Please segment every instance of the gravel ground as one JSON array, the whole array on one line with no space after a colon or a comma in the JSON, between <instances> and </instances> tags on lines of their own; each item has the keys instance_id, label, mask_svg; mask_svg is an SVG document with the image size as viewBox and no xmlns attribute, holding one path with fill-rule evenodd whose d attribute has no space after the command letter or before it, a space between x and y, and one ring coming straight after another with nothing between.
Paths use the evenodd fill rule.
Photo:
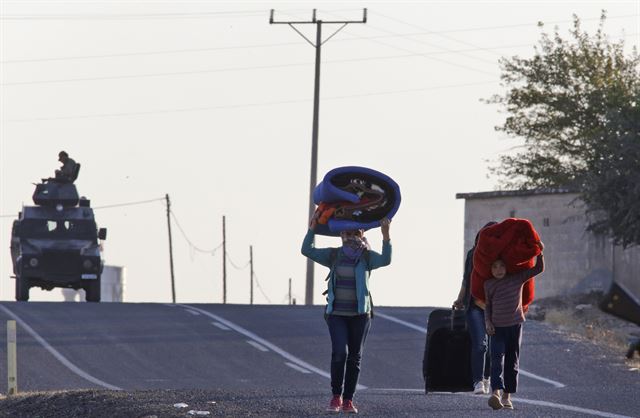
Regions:
<instances>
[{"instance_id":1,"label":"gravel ground","mask_svg":"<svg viewBox=\"0 0 640 418\"><path fill-rule=\"evenodd\" d=\"M25 393L0 400L0 417L25 418L188 418L199 416L188 412L192 410L207 411L209 417L261 417L269 418L300 417L326 417L335 415L324 411L329 399L326 391L297 390L288 392L271 390L250 391L234 394L220 390L199 390L169 391L165 390L124 392L100 390L35 393ZM356 405L359 409L358 416L380 418L430 416L459 418L465 416L496 418L496 414L508 414L509 418L520 417L549 417L553 416L574 417L585 416L580 413L534 406L521 403L514 397L515 411L494 411L488 407L486 396L412 393L383 393L372 391L363 391L356 395ZM185 408L173 407L177 403L185 403L189 406Z\"/></svg>"},{"instance_id":2,"label":"gravel ground","mask_svg":"<svg viewBox=\"0 0 640 418\"><path fill-rule=\"evenodd\" d=\"M634 339L640 338L640 327L632 323L618 318L602 311L597 307L603 295L599 291L588 294L537 299L531 307L528 319L544 321L550 324L571 336L601 346L609 348L620 353L621 358L626 354L630 341ZM640 369L640 359L636 353L632 359L626 361L627 365L632 368Z\"/></svg>"},{"instance_id":3,"label":"gravel ground","mask_svg":"<svg viewBox=\"0 0 640 418\"><path fill-rule=\"evenodd\" d=\"M170 390L136 391L80 390L82 391L68 391L29 393L22 393L16 396L8 397L0 401L0 417L58 418L121 417L149 418L156 417L189 417L189 411L206 411L211 414L202 416L253 416L268 417L304 415L301 411L282 410L282 404L278 398L294 396L292 394L280 393L256 393L237 395L215 390L186 390L182 391ZM178 408L173 405L184 402L188 407Z\"/></svg>"}]
</instances>

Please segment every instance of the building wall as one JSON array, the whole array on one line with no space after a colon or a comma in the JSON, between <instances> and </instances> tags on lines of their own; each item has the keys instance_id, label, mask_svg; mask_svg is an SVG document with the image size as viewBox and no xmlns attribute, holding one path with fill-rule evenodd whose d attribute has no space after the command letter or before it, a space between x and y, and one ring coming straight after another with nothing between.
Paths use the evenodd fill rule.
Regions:
<instances>
[{"instance_id":1,"label":"building wall","mask_svg":"<svg viewBox=\"0 0 640 418\"><path fill-rule=\"evenodd\" d=\"M478 230L490 220L499 221L509 217L526 218L532 222L545 245L545 272L536 280L536 295L540 297L553 296L571 293L583 293L592 290L607 290L613 277L636 295L640 297L640 248L636 247L625 250L618 246L614 247L608 238L586 232L586 221L583 204L575 193L557 193L522 196L504 196L467 199L465 203L464 253L472 247Z\"/></svg>"}]
</instances>

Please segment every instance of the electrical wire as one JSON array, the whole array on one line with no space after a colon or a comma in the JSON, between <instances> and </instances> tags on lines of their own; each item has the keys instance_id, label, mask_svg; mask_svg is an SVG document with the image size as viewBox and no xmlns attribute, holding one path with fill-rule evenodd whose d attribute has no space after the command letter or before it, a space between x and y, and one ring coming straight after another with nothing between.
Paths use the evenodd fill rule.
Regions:
<instances>
[{"instance_id":1,"label":"electrical wire","mask_svg":"<svg viewBox=\"0 0 640 418\"><path fill-rule=\"evenodd\" d=\"M413 50L402 47L397 46L389 43L374 39L366 39L372 42L380 44L391 48L396 49L413 54L417 56L422 56L430 60L437 61L449 65L454 66L465 69L486 74L492 75L497 77L497 75L474 67L457 63L427 55L426 54L417 52ZM378 28L374 27L374 29L393 34L393 32ZM439 47L428 43L429 46L436 47L442 50L446 50L446 48Z\"/></svg>"},{"instance_id":2,"label":"electrical wire","mask_svg":"<svg viewBox=\"0 0 640 418\"><path fill-rule=\"evenodd\" d=\"M87 56L77 56L30 59L24 59L0 61L3 64L51 61L90 59L106 58L136 56L141 55L155 55L177 53L201 52L221 50L249 48L286 46L295 45L300 45L300 42L290 42L277 44L231 47L209 48L202 48L194 49L157 51L115 54L110 54ZM420 53L391 56L363 57L359 58L340 60L332 60L324 61L324 63L346 62L356 60L365 60L395 58L400 58L409 56L426 55L439 55L453 53L460 53L489 50L498 50L532 46L529 42L526 44L514 44L489 47L450 50L432 51L424 53ZM379 37L354 37L353 40L357 40L383 38L389 38L394 36L381 36ZM636 35L631 33L629 36ZM338 41L337 38L334 42Z\"/></svg>"},{"instance_id":3,"label":"electrical wire","mask_svg":"<svg viewBox=\"0 0 640 418\"><path fill-rule=\"evenodd\" d=\"M392 21L398 23L417 29L427 31L430 35L434 35L452 41L468 46L482 50L482 48L474 44L464 41L462 41L446 34L431 32L430 30L418 25L404 21L394 17L379 13L375 13L384 18ZM463 55L474 59L479 59L469 55L465 54ZM422 43L423 42L412 38L413 42L418 42ZM491 53L495 53L494 51L490 51Z\"/></svg>"},{"instance_id":4,"label":"electrical wire","mask_svg":"<svg viewBox=\"0 0 640 418\"><path fill-rule=\"evenodd\" d=\"M296 45L300 45L300 42L283 42L283 43L248 45L221 47L199 48L171 50L149 51L144 51L125 53L119 53L94 55L40 58L26 59L6 60L0 61L0 63L8 64L11 63L22 63L35 62L52 61L75 60L92 59L142 56L182 53L204 52L217 51L244 49L267 48L276 47Z\"/></svg>"},{"instance_id":5,"label":"electrical wire","mask_svg":"<svg viewBox=\"0 0 640 418\"><path fill-rule=\"evenodd\" d=\"M233 267L237 270L242 270L246 268L246 267L250 265L250 261L248 261L241 267L240 267L235 263L233 261L230 257L227 251L226 256L226 258Z\"/></svg>"},{"instance_id":6,"label":"electrical wire","mask_svg":"<svg viewBox=\"0 0 640 418\"><path fill-rule=\"evenodd\" d=\"M261 70L297 66L311 66L312 62L306 62L302 63L297 63L277 64L260 66L238 67L231 67L214 69L187 71L183 71L160 73L140 74L112 76L77 78L47 80L25 81L19 82L1 83L0 86L8 86L27 85L44 84L67 83L94 81L116 80L125 79L133 79L155 77L160 77L182 75L189 75L213 73L224 72L233 72L249 70Z\"/></svg>"},{"instance_id":7,"label":"electrical wire","mask_svg":"<svg viewBox=\"0 0 640 418\"><path fill-rule=\"evenodd\" d=\"M184 113L189 112L256 107L291 104L307 103L313 99L293 99L287 100L257 103L248 103L233 105L207 106L177 109L165 109L148 111L132 112L109 113L105 114L79 115L48 117L36 118L8 119L4 122L24 122L47 121L96 118L107 117L140 116L174 113ZM497 77L496 80L489 80L477 82L425 87L410 89L381 91L348 95L325 97L321 97L321 101L342 100L344 99L386 95L435 90L452 88L467 87L498 83Z\"/></svg>"},{"instance_id":8,"label":"electrical wire","mask_svg":"<svg viewBox=\"0 0 640 418\"><path fill-rule=\"evenodd\" d=\"M162 201L166 198L155 198L157 199L152 199L140 201L122 203L106 205L93 207L92 209L95 210L107 209L111 208L120 207L131 206L145 204L153 202ZM18 215L12 215L6 214L4 215L0 215L0 218L16 217Z\"/></svg>"},{"instance_id":9,"label":"electrical wire","mask_svg":"<svg viewBox=\"0 0 640 418\"><path fill-rule=\"evenodd\" d=\"M251 11L247 11L202 12L192 13L175 13L121 14L50 14L22 15L18 14L1 16L0 20L125 20L154 19L173 19L196 18L219 18L252 17L266 16L267 10L255 10Z\"/></svg>"},{"instance_id":10,"label":"electrical wire","mask_svg":"<svg viewBox=\"0 0 640 418\"><path fill-rule=\"evenodd\" d=\"M155 198L157 199L152 199L141 201L132 202L116 204L106 205L93 207L94 210L105 209L113 208L118 207L130 206L143 204L160 201L164 201L166 199L164 198Z\"/></svg>"},{"instance_id":11,"label":"electrical wire","mask_svg":"<svg viewBox=\"0 0 640 418\"><path fill-rule=\"evenodd\" d=\"M191 241L182 227L178 219L173 210L170 210L170 213L183 237L190 247L191 250L196 252L208 254L212 255L212 256L216 254L217 250L221 248L223 244L220 244L216 247L212 249L203 249L197 246Z\"/></svg>"},{"instance_id":12,"label":"electrical wire","mask_svg":"<svg viewBox=\"0 0 640 418\"><path fill-rule=\"evenodd\" d=\"M302 42L288 42L269 44L246 45L225 47L217 47L151 51L142 51L136 52L78 56L56 57L32 58L5 60L0 61L5 64L51 61L76 60L141 56L182 53L188 53L245 49L278 47L285 46L300 45ZM415 32L362 37L349 37L336 39L332 42L344 42L377 39L418 36L440 35L450 33L468 32L489 30L496 29L506 29L529 26L536 26L538 23L522 23L509 25L469 28L465 29L441 30L434 30ZM478 50L483 50L490 51L496 49L515 47L516 45L511 46L499 47L479 47L471 49L457 50L450 51L456 53L470 52ZM636 17L636 15L608 16L606 20ZM553 21L547 23L549 24L568 23L573 21L563 20L565 21ZM601 18L587 18L580 21L598 20ZM625 35L627 37L636 36L637 33ZM530 44L517 45L517 47L526 46L530 46Z\"/></svg>"},{"instance_id":13,"label":"electrical wire","mask_svg":"<svg viewBox=\"0 0 640 418\"><path fill-rule=\"evenodd\" d=\"M139 78L200 74L222 72L231 72L253 70L259 70L288 67L303 66L312 66L313 62L302 62L300 63L295 63L277 64L265 66L232 67L215 69L177 72L142 74L96 77L47 80L25 81L19 82L1 83L0 86L7 86L64 83L81 82ZM326 64L345 63L378 60L399 59L404 58L426 56L448 53L455 53L460 51L449 50L423 53L404 50L411 53L407 54L364 57L327 60L322 63ZM392 46L391 44L382 43L385 45Z\"/></svg>"},{"instance_id":14,"label":"electrical wire","mask_svg":"<svg viewBox=\"0 0 640 418\"><path fill-rule=\"evenodd\" d=\"M254 277L256 285L262 294L269 304L273 303L272 302L271 300L266 294L262 288L259 281L257 276L254 271L253 277Z\"/></svg>"}]
</instances>

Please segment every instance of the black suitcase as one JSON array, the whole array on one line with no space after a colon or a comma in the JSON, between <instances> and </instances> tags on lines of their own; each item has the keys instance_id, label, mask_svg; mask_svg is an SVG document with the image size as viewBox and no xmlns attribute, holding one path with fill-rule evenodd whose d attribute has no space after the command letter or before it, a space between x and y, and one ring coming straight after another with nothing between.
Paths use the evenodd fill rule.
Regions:
<instances>
[{"instance_id":1,"label":"black suitcase","mask_svg":"<svg viewBox=\"0 0 640 418\"><path fill-rule=\"evenodd\" d=\"M471 340L466 325L464 310L444 309L438 309L431 312L428 319L427 332L423 361L423 375L425 382L425 393L438 391L443 392L456 392L473 391L473 385L471 369Z\"/></svg>"},{"instance_id":2,"label":"black suitcase","mask_svg":"<svg viewBox=\"0 0 640 418\"><path fill-rule=\"evenodd\" d=\"M640 325L640 300L637 299L630 290L626 289L623 285L613 281L607 294L605 294L599 305L600 309L624 320Z\"/></svg>"}]
</instances>

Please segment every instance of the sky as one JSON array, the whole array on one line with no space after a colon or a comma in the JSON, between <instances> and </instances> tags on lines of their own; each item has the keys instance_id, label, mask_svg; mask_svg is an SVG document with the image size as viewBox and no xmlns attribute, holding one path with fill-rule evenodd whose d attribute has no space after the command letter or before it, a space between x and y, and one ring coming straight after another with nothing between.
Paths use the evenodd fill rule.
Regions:
<instances>
[{"instance_id":1,"label":"sky","mask_svg":"<svg viewBox=\"0 0 640 418\"><path fill-rule=\"evenodd\" d=\"M640 43L640 1L353 2L71 1L2 1L0 8L0 244L0 300L14 300L14 290L9 249L11 223L23 205L30 205L34 184L58 168L57 154L62 149L83 166L76 187L96 208L96 222L109 230L103 249L106 264L126 267L125 302L171 302L171 289L165 194L170 195L177 302L222 303L222 217L226 218L227 256L227 303L249 303L249 246L253 247L255 279L254 303L287 303L289 278L294 299L304 303L306 262L299 250L307 228L315 49L287 25L269 25L269 9L275 9L275 20L310 20L313 7L322 20L360 20L364 6L368 9L368 23L348 25L322 46L318 179L335 167L354 165L369 167L389 175L401 186L402 204L391 225L393 264L372 273L371 290L377 306L449 306L458 294L463 266L464 201L455 199L456 193L494 190L499 183L487 170L502 155L520 142L494 130L506 117L498 107L480 101L501 93L499 57L508 56L530 57L540 36L539 20L550 33L556 25L566 38L575 13L589 32L594 33L602 9L608 14L605 31L613 41L624 38L629 48ZM315 267L315 304L324 304L326 267ZM63 300L60 291L31 290L31 301ZM379 228L366 232L374 250L382 248ZM338 238L318 237L317 246L339 246ZM297 26L310 40L315 38L314 25ZM322 25L325 40L340 26Z\"/></svg>"}]
</instances>

